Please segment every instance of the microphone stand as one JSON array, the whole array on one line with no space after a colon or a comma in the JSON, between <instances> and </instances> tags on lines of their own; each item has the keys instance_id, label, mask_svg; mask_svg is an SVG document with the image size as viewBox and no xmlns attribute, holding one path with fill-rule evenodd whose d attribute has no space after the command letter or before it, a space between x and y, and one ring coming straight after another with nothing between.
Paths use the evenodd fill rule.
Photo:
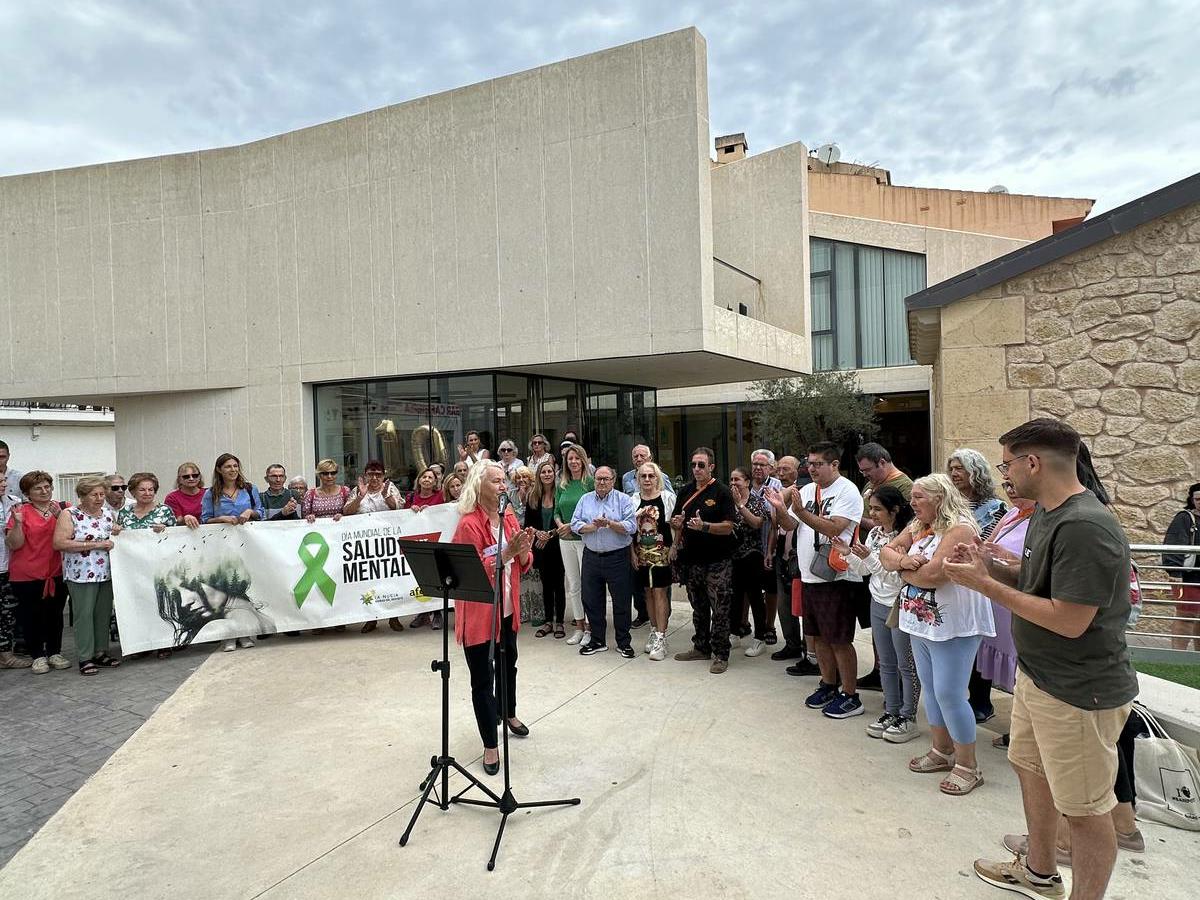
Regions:
<instances>
[{"instance_id":1,"label":"microphone stand","mask_svg":"<svg viewBox=\"0 0 1200 900\"><path fill-rule=\"evenodd\" d=\"M494 871L499 848L509 816L519 809L581 804L580 798L524 802L517 802L511 788L509 757L509 732L506 635L500 633L503 626L505 568L503 554L505 544L504 521L509 499L506 493L501 493L499 503L500 521L494 565L495 581L491 626L492 632L488 658L497 677L493 679L499 687L498 701L502 724L504 791L498 801L467 798L460 796L451 797L451 802L496 808L502 813L501 821L487 866L488 871ZM499 635L499 669L495 666L496 635Z\"/></svg>"}]
</instances>

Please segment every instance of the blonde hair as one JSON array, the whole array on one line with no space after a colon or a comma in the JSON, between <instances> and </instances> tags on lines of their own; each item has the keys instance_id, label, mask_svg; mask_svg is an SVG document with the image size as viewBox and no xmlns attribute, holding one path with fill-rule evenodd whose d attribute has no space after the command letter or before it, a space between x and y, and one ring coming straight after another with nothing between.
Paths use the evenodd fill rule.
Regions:
<instances>
[{"instance_id":1,"label":"blonde hair","mask_svg":"<svg viewBox=\"0 0 1200 900\"><path fill-rule=\"evenodd\" d=\"M954 526L969 523L973 531L978 535L978 528L966 500L946 474L935 473L916 479L913 483L913 488L919 488L937 501L937 511L933 522L929 524L935 534L943 534ZM915 517L909 527L915 535L927 526Z\"/></svg>"},{"instance_id":2,"label":"blonde hair","mask_svg":"<svg viewBox=\"0 0 1200 900\"><path fill-rule=\"evenodd\" d=\"M480 486L485 473L489 470L494 468L504 472L504 468L499 462L488 459L481 459L471 467L458 502L459 513L466 514L473 512L479 504Z\"/></svg>"},{"instance_id":3,"label":"blonde hair","mask_svg":"<svg viewBox=\"0 0 1200 900\"><path fill-rule=\"evenodd\" d=\"M560 474L559 485L564 488L568 487L571 481L575 480L570 473L568 462L569 457L572 452L576 453L582 461L581 475L579 480L583 480L588 477L591 464L590 459L585 449L577 443L569 445L563 453L563 466Z\"/></svg>"},{"instance_id":4,"label":"blonde hair","mask_svg":"<svg viewBox=\"0 0 1200 900\"><path fill-rule=\"evenodd\" d=\"M515 481L518 477L525 476L532 480L535 478L533 470L528 465L523 465L516 468L512 475L512 480Z\"/></svg>"},{"instance_id":5,"label":"blonde hair","mask_svg":"<svg viewBox=\"0 0 1200 900\"><path fill-rule=\"evenodd\" d=\"M540 478L540 473L543 467L549 466L557 477L557 467L554 459L548 459L538 464L534 473L534 481L527 498L527 507L532 508L539 508L546 490ZM553 495L555 488L553 484L549 489L550 494Z\"/></svg>"},{"instance_id":6,"label":"blonde hair","mask_svg":"<svg viewBox=\"0 0 1200 900\"><path fill-rule=\"evenodd\" d=\"M643 463L635 469L635 492L640 495L641 491L639 475L640 476L641 470L647 467L651 467L657 479L657 488L660 492L665 489L665 479L662 471L656 462L652 460Z\"/></svg>"},{"instance_id":7,"label":"blonde hair","mask_svg":"<svg viewBox=\"0 0 1200 900\"><path fill-rule=\"evenodd\" d=\"M332 472L336 473L338 470L338 465L333 459L327 458L319 461L316 466L316 472Z\"/></svg>"},{"instance_id":8,"label":"blonde hair","mask_svg":"<svg viewBox=\"0 0 1200 900\"><path fill-rule=\"evenodd\" d=\"M178 466L175 482L175 488L178 489L182 487L181 478L183 471L189 469L194 469L199 476L197 483L198 487L205 488L203 472L198 463L187 461Z\"/></svg>"},{"instance_id":9,"label":"blonde hair","mask_svg":"<svg viewBox=\"0 0 1200 900\"><path fill-rule=\"evenodd\" d=\"M464 483L464 478L459 474L453 471L446 474L441 483L440 489L441 489L445 498L446 502L450 502L455 498L451 498L448 486L452 481L459 485L460 497Z\"/></svg>"}]
</instances>

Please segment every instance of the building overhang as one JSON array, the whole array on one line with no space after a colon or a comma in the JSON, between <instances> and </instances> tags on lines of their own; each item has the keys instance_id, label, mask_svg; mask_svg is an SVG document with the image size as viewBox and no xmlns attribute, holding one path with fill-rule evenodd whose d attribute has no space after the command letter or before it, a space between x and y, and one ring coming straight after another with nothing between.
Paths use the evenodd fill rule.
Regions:
<instances>
[{"instance_id":1,"label":"building overhang","mask_svg":"<svg viewBox=\"0 0 1200 900\"><path fill-rule=\"evenodd\" d=\"M644 386L657 389L692 387L724 382L749 381L790 377L799 373L795 370L706 351L692 351L649 356L632 356L602 359L584 359L537 365L537 373L542 376ZM530 371L525 367L513 367L507 371Z\"/></svg>"}]
</instances>

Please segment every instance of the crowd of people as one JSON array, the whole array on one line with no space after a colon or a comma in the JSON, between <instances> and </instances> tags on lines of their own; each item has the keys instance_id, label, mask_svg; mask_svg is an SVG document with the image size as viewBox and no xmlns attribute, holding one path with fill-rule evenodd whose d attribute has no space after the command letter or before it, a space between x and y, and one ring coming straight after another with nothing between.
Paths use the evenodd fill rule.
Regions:
<instances>
[{"instance_id":1,"label":"crowd of people","mask_svg":"<svg viewBox=\"0 0 1200 900\"><path fill-rule=\"evenodd\" d=\"M516 642L529 580L541 588L534 638L561 642L585 658L611 649L624 658L705 663L713 676L727 672L733 651L786 663L786 674L817 679L803 705L837 722L865 714L860 690L882 690L884 711L865 728L867 737L901 745L921 736L916 710L924 703L929 748L906 762L911 773L937 775L940 792L961 798L985 784L976 744L978 725L994 717L993 689L1014 694L1011 730L995 739L1020 775L1030 833L1004 836L1015 862L976 862L980 878L1034 896L1064 896L1056 866L1076 861L1075 897L1101 896L1119 846L1136 851L1144 846L1133 819L1131 766L1124 736L1137 686L1123 638L1129 610L1129 548L1078 434L1060 421L1034 420L999 437L1003 462L994 468L977 450L958 448L939 471L911 479L878 443L861 444L852 455L863 489L843 474L841 448L816 441L800 456L759 449L721 480L711 448L695 448L687 475L674 484L644 444L632 448L630 469L594 462L573 431L553 451L545 434L531 436L526 463L511 438L499 443L496 460L470 431L450 472L436 463L417 473L412 491L400 492L379 461L368 462L354 485L343 484L336 460L318 461L315 487L272 464L258 489L232 453L217 457L208 487L199 464L184 462L163 502L153 473L80 479L71 505L56 502L49 473L12 469L4 445L0 483L5 529L0 605L0 667L29 667L39 674L72 666L62 654L63 604L71 599L80 675L121 664L108 653L112 593L107 554L123 529L322 518L456 502L462 515L454 540L475 545L483 560L502 564L509 584L498 628L470 603L455 612L454 630L471 672L472 697L488 773L499 769L497 723L505 719L518 737L530 732L517 715ZM671 586L683 586L692 612L691 645L670 651ZM861 679L855 635L860 627L869 633L874 665ZM486 647L492 639L505 641L508 671L494 672ZM411 625L443 628L440 613L420 615ZM497 708L497 678L506 679L507 708ZM255 645L247 636L222 645L227 650ZM27 657L13 653L19 630ZM1188 497L1200 510L1200 485ZM633 634L647 627L644 646Z\"/></svg>"}]
</instances>

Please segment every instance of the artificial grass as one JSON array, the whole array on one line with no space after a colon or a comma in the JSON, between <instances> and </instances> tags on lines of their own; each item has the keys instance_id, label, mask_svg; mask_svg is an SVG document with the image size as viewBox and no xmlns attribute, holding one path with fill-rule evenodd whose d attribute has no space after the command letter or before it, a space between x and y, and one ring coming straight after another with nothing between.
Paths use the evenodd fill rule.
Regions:
<instances>
[{"instance_id":1,"label":"artificial grass","mask_svg":"<svg viewBox=\"0 0 1200 900\"><path fill-rule=\"evenodd\" d=\"M1140 672L1200 690L1200 665L1135 661L1135 668Z\"/></svg>"}]
</instances>

